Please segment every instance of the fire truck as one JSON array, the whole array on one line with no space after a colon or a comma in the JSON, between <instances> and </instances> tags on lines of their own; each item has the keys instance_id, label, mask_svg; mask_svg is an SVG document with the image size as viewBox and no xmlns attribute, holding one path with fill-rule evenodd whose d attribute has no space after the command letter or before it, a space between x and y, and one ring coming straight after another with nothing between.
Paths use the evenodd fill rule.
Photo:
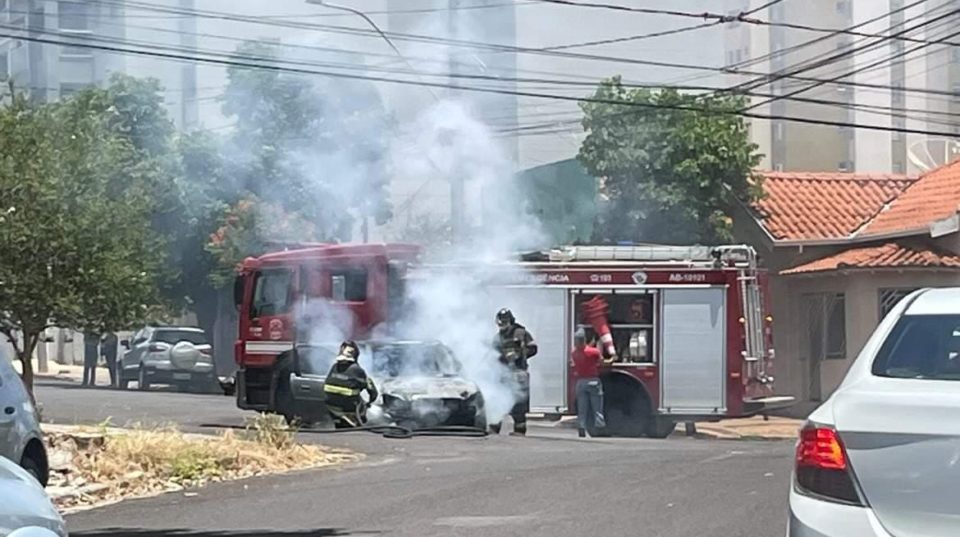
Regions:
<instances>
[{"instance_id":1,"label":"fire truck","mask_svg":"<svg viewBox=\"0 0 960 537\"><path fill-rule=\"evenodd\" d=\"M680 421L716 420L753 415L792 403L792 397L775 395L773 388L772 322L765 270L758 267L756 252L750 246L572 246L525 254L512 262L481 267L419 264L420 248L402 244L338 244L278 252L244 260L233 291L239 311L239 336L234 350L238 365L236 397L240 408L284 413L284 398L278 396L292 368L277 363L280 354L293 348L298 336L294 311L316 297L350 312L353 338L364 339L372 328L388 326L403 313L406 286L416 278L430 278L443 271L473 272L487 299L493 333L493 312L505 306L536 336L540 351L531 362L531 412L554 416L575 413L574 380L568 364L574 331L582 327L607 355L617 359L602 375L608 433L620 436L666 437Z\"/></svg>"}]
</instances>

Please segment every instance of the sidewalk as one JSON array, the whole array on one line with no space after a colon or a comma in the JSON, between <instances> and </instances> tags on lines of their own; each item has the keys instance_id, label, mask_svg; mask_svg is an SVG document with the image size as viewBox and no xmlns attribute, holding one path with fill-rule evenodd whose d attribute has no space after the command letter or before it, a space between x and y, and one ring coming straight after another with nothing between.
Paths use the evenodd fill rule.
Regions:
<instances>
[{"instance_id":1,"label":"sidewalk","mask_svg":"<svg viewBox=\"0 0 960 537\"><path fill-rule=\"evenodd\" d=\"M697 436L719 439L764 439L775 440L796 438L798 430L802 424L802 420L790 418L770 416L766 422L761 416L748 418L723 420L718 422L696 422ZM576 417L568 416L556 422L532 421L530 425L565 428L576 428ZM684 423L679 423L673 436L683 436L685 432Z\"/></svg>"},{"instance_id":2,"label":"sidewalk","mask_svg":"<svg viewBox=\"0 0 960 537\"><path fill-rule=\"evenodd\" d=\"M49 379L64 380L78 383L82 382L83 374L83 366L70 364L60 364L52 361L48 361L48 371L44 373L39 373L37 360L33 360L33 366L35 378L40 379ZM109 382L109 371L104 365L98 365L96 373L97 384L106 386ZM20 361L14 359L13 364L18 373L21 372Z\"/></svg>"}]
</instances>

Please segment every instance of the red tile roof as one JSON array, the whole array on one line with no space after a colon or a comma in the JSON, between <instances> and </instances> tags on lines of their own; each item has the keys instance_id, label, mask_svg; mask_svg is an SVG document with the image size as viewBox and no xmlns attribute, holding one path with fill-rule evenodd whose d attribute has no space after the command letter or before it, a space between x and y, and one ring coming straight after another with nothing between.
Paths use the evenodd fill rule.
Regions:
<instances>
[{"instance_id":1,"label":"red tile roof","mask_svg":"<svg viewBox=\"0 0 960 537\"><path fill-rule=\"evenodd\" d=\"M917 179L902 175L814 172L760 172L764 177L763 187L767 197L753 204L758 216L758 221L775 240L823 240L848 238L880 211L882 207L902 192Z\"/></svg>"},{"instance_id":2,"label":"red tile roof","mask_svg":"<svg viewBox=\"0 0 960 537\"><path fill-rule=\"evenodd\" d=\"M846 269L914 268L923 267L960 268L960 256L940 253L928 248L922 248L910 247L895 243L889 243L883 245L849 249L805 264L782 271L781 274L804 274Z\"/></svg>"},{"instance_id":3,"label":"red tile roof","mask_svg":"<svg viewBox=\"0 0 960 537\"><path fill-rule=\"evenodd\" d=\"M960 205L960 160L925 173L921 178L911 185L891 203L889 207L878 214L860 234L860 236L876 235L925 229L933 222L951 216L957 212Z\"/></svg>"}]
</instances>

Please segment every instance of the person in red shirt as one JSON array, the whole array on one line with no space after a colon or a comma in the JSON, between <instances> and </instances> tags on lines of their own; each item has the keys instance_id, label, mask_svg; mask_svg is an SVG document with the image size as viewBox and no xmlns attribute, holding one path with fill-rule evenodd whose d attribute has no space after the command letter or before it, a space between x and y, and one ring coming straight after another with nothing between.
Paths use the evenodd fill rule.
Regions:
<instances>
[{"instance_id":1,"label":"person in red shirt","mask_svg":"<svg viewBox=\"0 0 960 537\"><path fill-rule=\"evenodd\" d=\"M573 370L576 381L575 393L578 418L578 433L581 438L585 437L591 421L598 431L606 426L603 412L603 391L600 379L600 367L605 363L600 350L595 347L587 345L585 331L581 328L574 333L574 347L571 353L570 365Z\"/></svg>"}]
</instances>

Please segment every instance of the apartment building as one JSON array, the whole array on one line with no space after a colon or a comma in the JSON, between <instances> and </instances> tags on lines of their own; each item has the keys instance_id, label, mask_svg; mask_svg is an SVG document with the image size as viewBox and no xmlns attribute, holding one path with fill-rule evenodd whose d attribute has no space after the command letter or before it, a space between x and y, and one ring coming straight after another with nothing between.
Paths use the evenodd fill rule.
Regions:
<instances>
[{"instance_id":1,"label":"apartment building","mask_svg":"<svg viewBox=\"0 0 960 537\"><path fill-rule=\"evenodd\" d=\"M945 44L957 19L949 11L960 4L954 0L942 0L920 3L903 0L786 0L759 11L753 16L774 23L770 25L742 23L726 24L725 37L727 85L746 89L755 113L772 117L813 119L833 124L827 125L808 124L780 119L751 119L752 137L765 157L761 167L774 170L887 172L912 174L929 170L952 159L956 128L950 114L957 113L958 101L948 93L960 91L960 54L955 46ZM767 3L760 0L727 0L726 7L730 15L758 8ZM859 125L920 130L924 135L855 128ZM874 37L801 29L797 25L823 29L848 29ZM915 41L896 39L898 33Z\"/></svg>"}]
</instances>

